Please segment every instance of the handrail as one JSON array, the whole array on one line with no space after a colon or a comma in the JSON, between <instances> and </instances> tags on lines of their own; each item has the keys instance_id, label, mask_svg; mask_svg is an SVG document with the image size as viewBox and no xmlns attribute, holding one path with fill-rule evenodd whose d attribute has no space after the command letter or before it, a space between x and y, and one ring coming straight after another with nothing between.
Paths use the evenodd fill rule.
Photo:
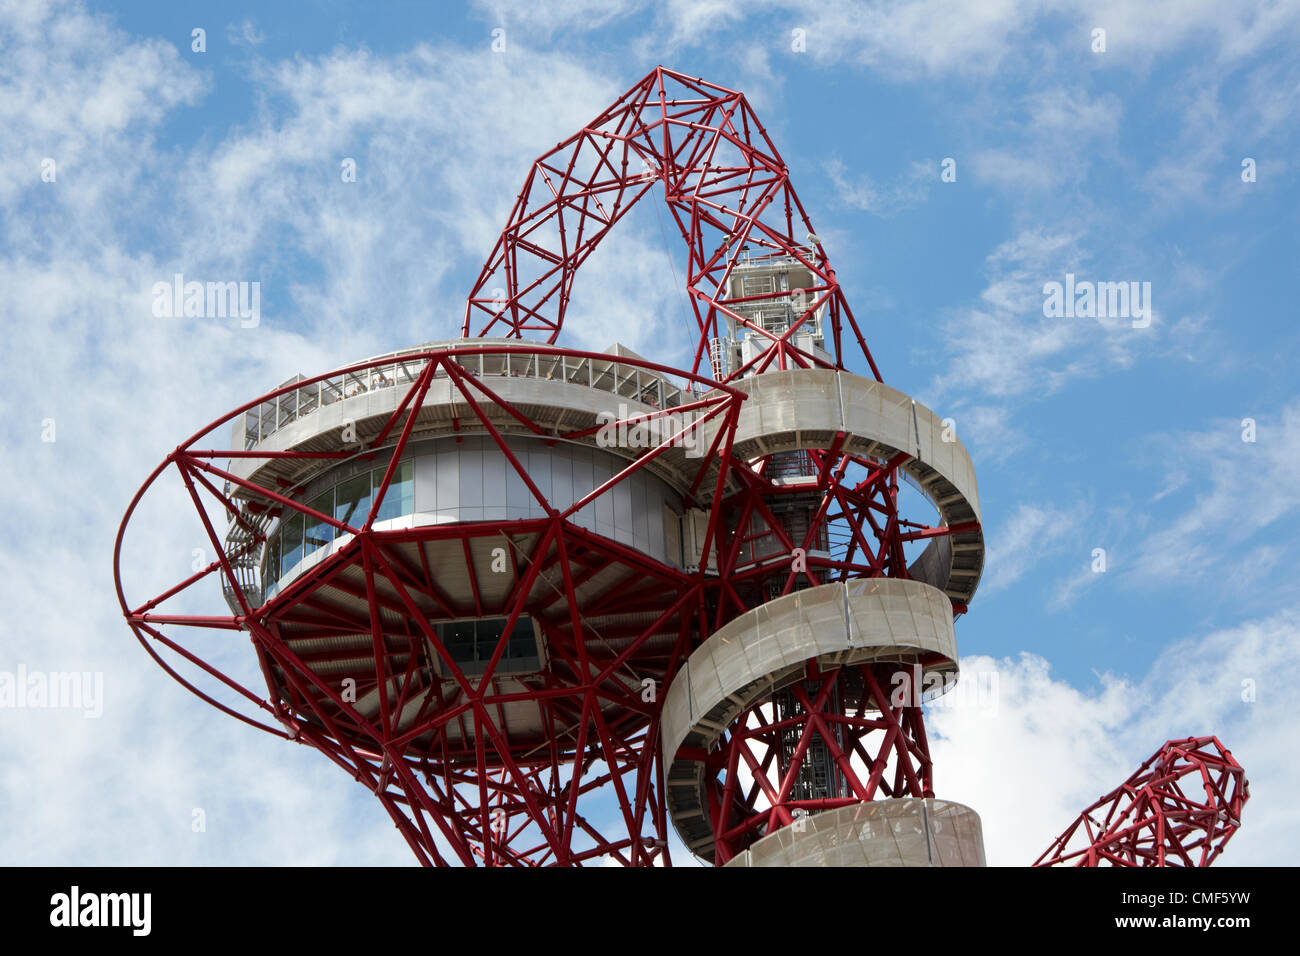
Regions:
<instances>
[{"instance_id":1,"label":"handrail","mask_svg":"<svg viewBox=\"0 0 1300 956\"><path fill-rule=\"evenodd\" d=\"M688 382L673 383L672 377L651 371L612 352L607 360L568 354L566 350L540 343L521 354L523 343L514 339L502 341L502 353L491 352L491 340L478 339L425 344L373 357L359 370L355 364L316 380L299 389L290 390L245 412L244 450L251 450L287 425L309 415L325 405L382 388L413 385L424 363L403 362L401 358L440 349L469 351L465 361L457 360L471 375L540 378L578 384L662 408L672 408L695 400L704 392ZM281 383L276 392L305 377L297 374Z\"/></svg>"}]
</instances>

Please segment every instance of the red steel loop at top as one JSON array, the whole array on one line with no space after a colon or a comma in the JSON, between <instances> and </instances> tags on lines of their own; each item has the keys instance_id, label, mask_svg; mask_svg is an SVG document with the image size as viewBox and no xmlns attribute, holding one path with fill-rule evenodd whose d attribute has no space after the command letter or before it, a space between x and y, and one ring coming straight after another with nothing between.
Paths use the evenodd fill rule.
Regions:
<instances>
[{"instance_id":1,"label":"red steel loop at top","mask_svg":"<svg viewBox=\"0 0 1300 956\"><path fill-rule=\"evenodd\" d=\"M664 199L688 249L687 291L699 332L691 371L707 370L710 343L728 335L728 323L768 340L767 348L727 374L714 374L722 381L775 368L824 366L844 369L841 335L846 321L878 381L881 377L809 218L790 183L788 169L743 94L659 66L589 124L534 162L508 220L467 299L463 335L519 337L539 333L550 344L558 339L578 269L614 225L655 183L663 183ZM734 297L728 287L733 268L756 257L779 257L796 262L814 277L811 288ZM790 326L782 332L769 331L736 310L736 305L770 299L794 302ZM813 322L824 313L831 363L795 345L793 336Z\"/></svg>"}]
</instances>

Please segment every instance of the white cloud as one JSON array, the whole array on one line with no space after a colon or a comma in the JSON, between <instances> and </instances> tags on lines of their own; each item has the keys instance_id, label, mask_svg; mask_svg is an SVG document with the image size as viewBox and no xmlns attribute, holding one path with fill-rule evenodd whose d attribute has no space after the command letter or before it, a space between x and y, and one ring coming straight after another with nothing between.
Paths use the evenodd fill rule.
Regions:
<instances>
[{"instance_id":1,"label":"white cloud","mask_svg":"<svg viewBox=\"0 0 1300 956\"><path fill-rule=\"evenodd\" d=\"M1289 865L1300 827L1289 805L1300 780L1290 745L1297 728L1288 690L1300 677L1300 611L1288 609L1264 618L1169 646L1142 677L1102 675L1095 690L1080 690L1053 675L1046 659L1026 653L1015 661L977 656L962 658L963 681L990 681L988 673L997 672L996 708L981 703L933 709L927 721L937 773L936 795L970 805L981 815L990 865L1029 865L1085 806L1121 783L1167 739L1215 734L1244 767L1252 788L1241 831L1235 835L1219 865ZM1244 680L1255 680L1257 699L1251 704L1242 700Z\"/></svg>"},{"instance_id":2,"label":"white cloud","mask_svg":"<svg viewBox=\"0 0 1300 956\"><path fill-rule=\"evenodd\" d=\"M226 29L227 41L236 46L256 47L265 42L265 36L251 19L246 18L238 24L229 24Z\"/></svg>"},{"instance_id":3,"label":"white cloud","mask_svg":"<svg viewBox=\"0 0 1300 956\"><path fill-rule=\"evenodd\" d=\"M1150 60L1194 42L1208 46L1214 61L1228 68L1300 31L1300 10L1287 3L1240 4L1228 9L1213 0L1174 0L1136 5L1119 0L1054 3L1041 0L994 0L957 4L933 0L844 0L832 4L811 0L756 0L741 7L721 0L671 0L662 10L675 42L691 46L717 43L738 20L751 19L750 30L767 30L772 46L788 48L791 26L807 30L807 54L820 63L855 63L897 79L940 77L981 78L1031 71L1060 59L1140 70L1149 69ZM1107 30L1107 53L1093 54L1091 31L1098 26ZM1052 41L1037 36L1050 24Z\"/></svg>"},{"instance_id":4,"label":"white cloud","mask_svg":"<svg viewBox=\"0 0 1300 956\"><path fill-rule=\"evenodd\" d=\"M7 6L0 17L0 118L5 134L0 140L0 211L37 193L71 205L95 207L103 197L136 186L139 163L132 156L150 152L154 130L163 116L179 105L193 102L205 86L203 79L182 60L174 47L158 40L123 42L106 17L86 13L79 5L32 3ZM42 161L48 158L55 162L55 183L42 182ZM26 231L11 215L5 215L6 227ZM94 62L94 72L85 69L86 62Z\"/></svg>"},{"instance_id":5,"label":"white cloud","mask_svg":"<svg viewBox=\"0 0 1300 956\"><path fill-rule=\"evenodd\" d=\"M953 418L959 438L975 460L985 465L1006 460L1024 448L1027 441L1026 435L1011 423L1011 412L1007 406L999 404L973 404L961 398L944 406L945 413Z\"/></svg>"}]
</instances>

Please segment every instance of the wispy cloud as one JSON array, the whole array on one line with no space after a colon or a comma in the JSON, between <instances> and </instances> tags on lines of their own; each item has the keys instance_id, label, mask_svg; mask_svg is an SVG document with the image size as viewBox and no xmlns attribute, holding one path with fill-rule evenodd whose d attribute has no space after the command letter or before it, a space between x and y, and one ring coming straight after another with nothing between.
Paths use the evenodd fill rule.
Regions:
<instances>
[{"instance_id":1,"label":"wispy cloud","mask_svg":"<svg viewBox=\"0 0 1300 956\"><path fill-rule=\"evenodd\" d=\"M863 173L852 178L842 159L832 159L826 162L825 167L840 201L847 206L887 218L901 210L909 208L925 200L933 183L938 181L940 173L939 161L913 161L903 173L887 184L878 184Z\"/></svg>"},{"instance_id":2,"label":"wispy cloud","mask_svg":"<svg viewBox=\"0 0 1300 956\"><path fill-rule=\"evenodd\" d=\"M1300 471L1300 398L1277 409L1218 421L1205 430L1169 433L1153 441L1167 475L1164 507L1153 530L1145 533L1138 544L1131 573L1135 581L1148 587L1174 579L1189 582L1214 578L1233 565L1240 555L1258 547L1260 533L1280 526L1300 513L1300 483L1294 478ZM1250 432L1243 422L1247 417L1255 421L1254 442L1242 440ZM1250 563L1260 573L1267 569L1254 561L1262 555L1256 552ZM1186 483L1185 474L1196 473L1197 482Z\"/></svg>"},{"instance_id":3,"label":"wispy cloud","mask_svg":"<svg viewBox=\"0 0 1300 956\"><path fill-rule=\"evenodd\" d=\"M1055 391L1072 379L1093 375L1105 368L1128 366L1151 339L1160 322L1158 308L1149 328L1133 329L1131 320L1109 316L1098 318L1047 317L1044 313L1044 284L1063 281L1067 272L1080 272L1092 257L1073 234L1024 229L1012 239L1000 244L987 258L987 283L977 304L957 309L941 324L950 357L947 370L937 377L932 388L942 396L952 390L968 395L981 393L1001 400L1031 392L1043 394Z\"/></svg>"},{"instance_id":4,"label":"wispy cloud","mask_svg":"<svg viewBox=\"0 0 1300 956\"><path fill-rule=\"evenodd\" d=\"M226 31L227 40L234 46L257 47L265 42L265 36L258 28L253 20L247 18L237 24L233 23L227 26Z\"/></svg>"},{"instance_id":5,"label":"wispy cloud","mask_svg":"<svg viewBox=\"0 0 1300 956\"><path fill-rule=\"evenodd\" d=\"M1050 505L1021 504L1003 524L994 528L989 538L985 562L986 575L980 586L983 592L992 593L1008 587L1018 581L1028 571L1046 558L1060 551L1067 542L1078 538L1080 522L1085 515L1085 507L1063 508Z\"/></svg>"}]
</instances>

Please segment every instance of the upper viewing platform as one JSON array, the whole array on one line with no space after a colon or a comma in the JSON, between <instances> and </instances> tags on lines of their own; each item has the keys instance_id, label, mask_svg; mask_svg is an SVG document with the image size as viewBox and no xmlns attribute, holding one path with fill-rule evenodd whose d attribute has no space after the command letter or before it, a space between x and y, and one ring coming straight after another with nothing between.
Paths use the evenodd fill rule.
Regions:
<instances>
[{"instance_id":1,"label":"upper viewing platform","mask_svg":"<svg viewBox=\"0 0 1300 956\"><path fill-rule=\"evenodd\" d=\"M547 344L504 338L481 338L435 341L374 357L314 382L302 374L282 382L277 391L300 380L308 383L260 404L235 420L232 447L253 451L289 426L314 416L319 410L340 403L354 404L359 414L342 417L370 417L365 407L373 403L348 401L392 389L386 395L400 394L416 381L425 361L414 357L435 350L462 350L469 353L455 360L468 374L485 379L530 379L585 387L654 408L674 408L694 400L701 393L682 380L618 361L620 357L639 359L630 349L616 344L607 349L608 359L579 358ZM448 378L440 368L434 377Z\"/></svg>"}]
</instances>

